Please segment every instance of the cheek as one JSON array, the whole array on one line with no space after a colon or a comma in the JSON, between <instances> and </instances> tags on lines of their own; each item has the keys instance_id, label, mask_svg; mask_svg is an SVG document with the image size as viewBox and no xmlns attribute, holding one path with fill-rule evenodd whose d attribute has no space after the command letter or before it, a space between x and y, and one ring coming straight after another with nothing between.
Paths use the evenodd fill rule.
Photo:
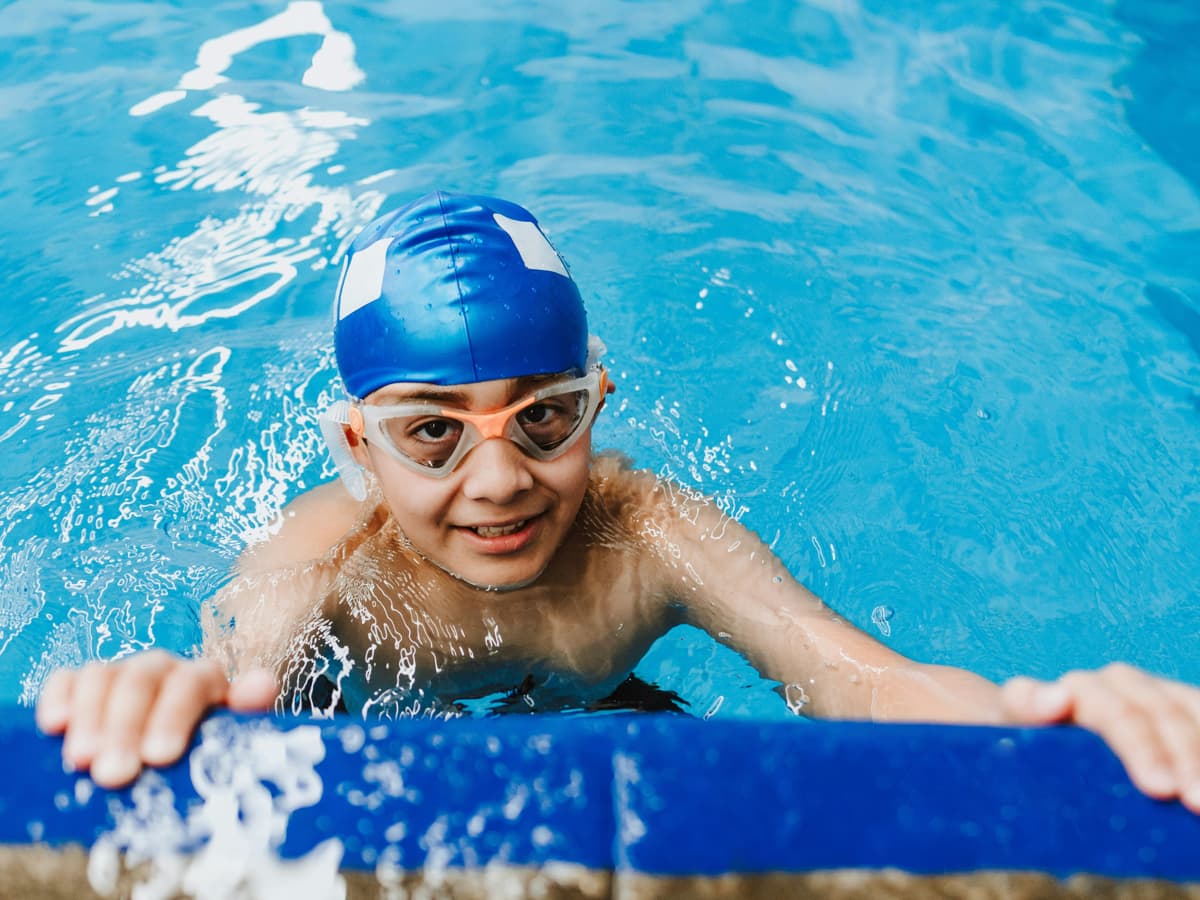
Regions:
<instances>
[{"instance_id":1,"label":"cheek","mask_svg":"<svg viewBox=\"0 0 1200 900\"><path fill-rule=\"evenodd\" d=\"M589 434L580 439L565 455L555 462L562 464L554 470L552 486L555 491L564 502L577 508L585 494L590 474L591 443Z\"/></svg>"},{"instance_id":2,"label":"cheek","mask_svg":"<svg viewBox=\"0 0 1200 900\"><path fill-rule=\"evenodd\" d=\"M441 482L411 474L406 471L397 471L392 467L376 466L375 472L386 503L397 522L407 533L435 523L446 504L446 486Z\"/></svg>"}]
</instances>

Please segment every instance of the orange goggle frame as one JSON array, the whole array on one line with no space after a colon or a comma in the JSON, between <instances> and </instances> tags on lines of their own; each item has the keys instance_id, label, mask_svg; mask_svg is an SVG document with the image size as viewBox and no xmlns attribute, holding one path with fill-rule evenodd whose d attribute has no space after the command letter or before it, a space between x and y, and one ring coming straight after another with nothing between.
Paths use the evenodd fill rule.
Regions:
<instances>
[{"instance_id":1,"label":"orange goggle frame","mask_svg":"<svg viewBox=\"0 0 1200 900\"><path fill-rule=\"evenodd\" d=\"M441 478L452 473L471 450L485 440L504 438L512 441L532 458L547 462L565 453L585 433L605 399L615 389L602 365L597 367L584 376L551 384L501 409L484 413L467 412L424 400L378 407L354 402L346 412L346 425L358 435L379 445L402 464L427 476Z\"/></svg>"}]
</instances>

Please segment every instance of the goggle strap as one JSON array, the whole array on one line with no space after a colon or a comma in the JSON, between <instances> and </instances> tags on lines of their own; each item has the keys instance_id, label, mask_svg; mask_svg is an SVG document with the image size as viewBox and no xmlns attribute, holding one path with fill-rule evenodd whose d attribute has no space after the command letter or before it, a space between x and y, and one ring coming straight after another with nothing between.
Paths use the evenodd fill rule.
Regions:
<instances>
[{"instance_id":1,"label":"goggle strap","mask_svg":"<svg viewBox=\"0 0 1200 900\"><path fill-rule=\"evenodd\" d=\"M603 341L596 335L589 335L587 343L587 355L584 370L587 371L600 364L603 356L607 352L607 348Z\"/></svg>"},{"instance_id":2,"label":"goggle strap","mask_svg":"<svg viewBox=\"0 0 1200 900\"><path fill-rule=\"evenodd\" d=\"M357 414L359 427L355 430L361 432L361 412L352 406L346 400L334 402L317 420L344 489L356 500L361 501L367 497L366 479L362 468L354 459L343 428L352 425L352 417Z\"/></svg>"}]
</instances>

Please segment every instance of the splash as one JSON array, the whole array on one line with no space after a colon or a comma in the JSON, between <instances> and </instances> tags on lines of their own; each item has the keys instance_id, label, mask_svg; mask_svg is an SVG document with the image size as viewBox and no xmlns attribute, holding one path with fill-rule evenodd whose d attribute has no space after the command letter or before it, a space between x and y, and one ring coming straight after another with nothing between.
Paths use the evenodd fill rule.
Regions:
<instances>
[{"instance_id":1,"label":"splash","mask_svg":"<svg viewBox=\"0 0 1200 900\"><path fill-rule=\"evenodd\" d=\"M181 895L202 900L235 900L239 898L341 900L347 889L337 870L344 852L340 839L326 840L298 859L280 860L275 851L283 842L291 812L317 804L322 794L322 782L314 767L325 757L319 727L301 726L285 732L264 721L242 723L220 717L203 723L200 742L190 755L190 775L199 803L184 817L177 811L173 792L160 774L144 773L132 790L133 807L111 800L114 828L97 839L89 855L88 874L90 884L100 895L115 896L123 856L126 867L139 869L138 882L132 889L133 900L160 900Z\"/></svg>"}]
</instances>

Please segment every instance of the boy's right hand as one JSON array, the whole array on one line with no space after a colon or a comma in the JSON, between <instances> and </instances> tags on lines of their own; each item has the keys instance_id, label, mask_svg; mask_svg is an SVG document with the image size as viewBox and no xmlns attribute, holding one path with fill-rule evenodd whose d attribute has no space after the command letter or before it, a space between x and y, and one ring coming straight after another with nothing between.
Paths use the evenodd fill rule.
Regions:
<instances>
[{"instance_id":1,"label":"boy's right hand","mask_svg":"<svg viewBox=\"0 0 1200 900\"><path fill-rule=\"evenodd\" d=\"M166 766L181 758L200 719L212 706L225 705L243 713L270 709L278 692L272 675L264 670L252 670L228 682L220 665L209 659L186 659L153 649L113 663L91 663L78 670L57 670L46 680L35 711L39 728L48 735L64 734L63 762L73 770L89 770L93 780L102 787L115 788L131 783L144 766Z\"/></svg>"}]
</instances>

